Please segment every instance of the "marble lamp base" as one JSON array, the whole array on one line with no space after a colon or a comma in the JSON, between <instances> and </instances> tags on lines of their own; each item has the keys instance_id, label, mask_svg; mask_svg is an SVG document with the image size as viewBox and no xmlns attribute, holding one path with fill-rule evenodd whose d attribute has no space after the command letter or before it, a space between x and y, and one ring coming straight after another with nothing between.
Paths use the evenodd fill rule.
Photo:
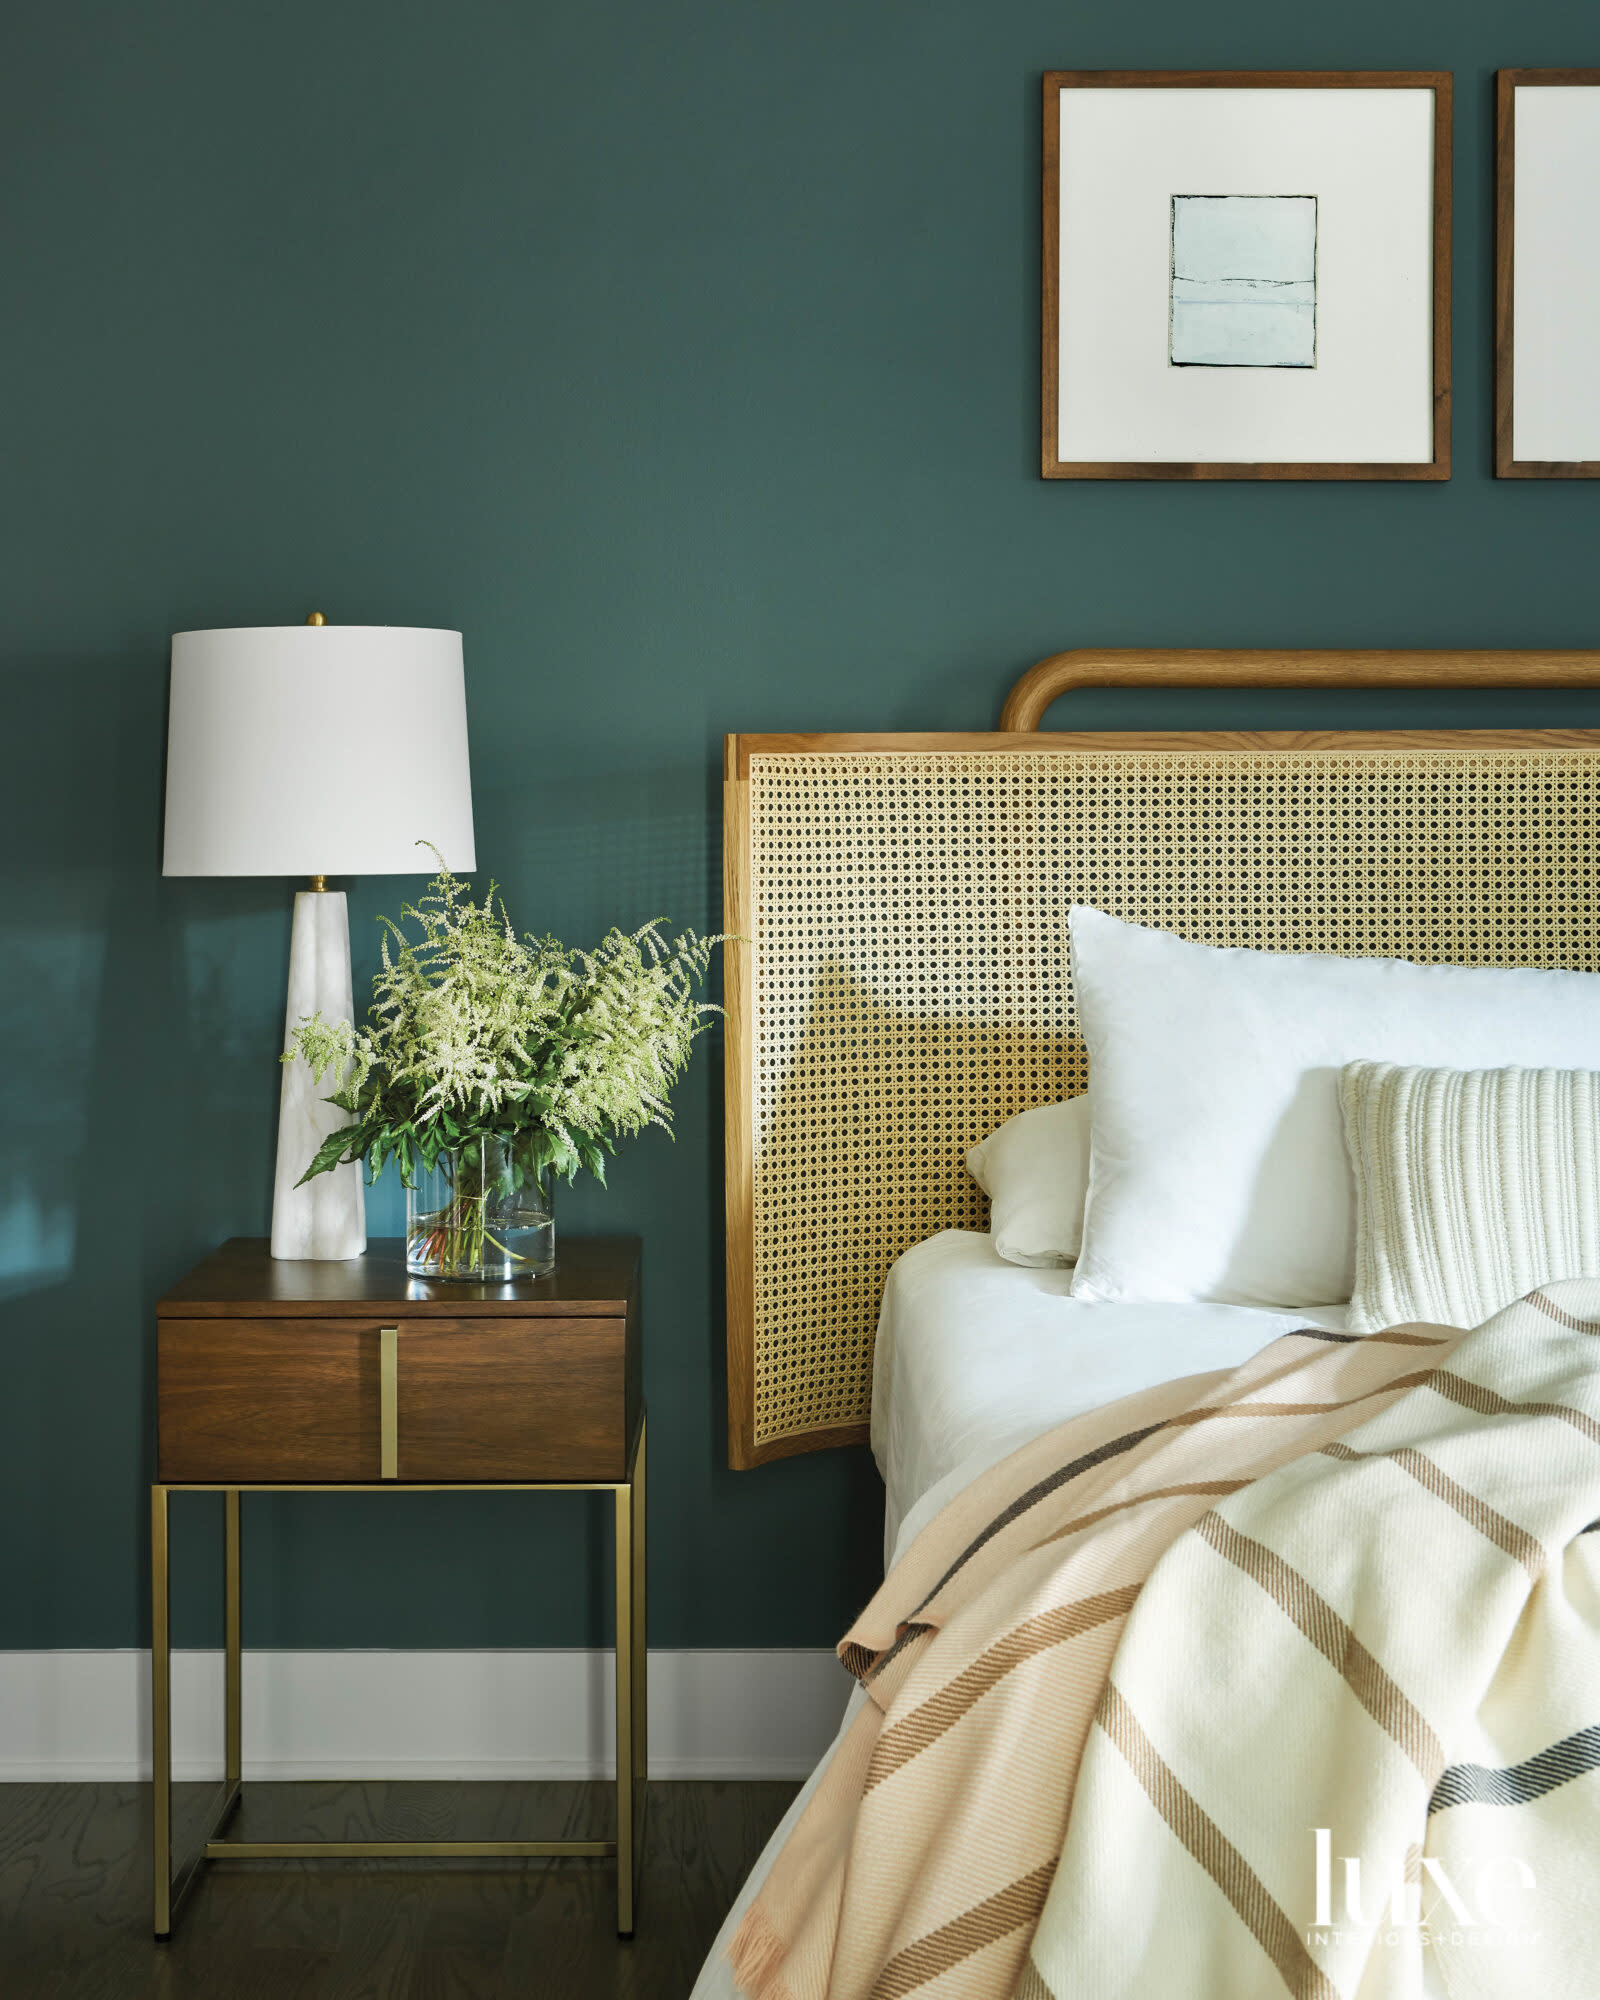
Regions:
<instances>
[{"instance_id":1,"label":"marble lamp base","mask_svg":"<svg viewBox=\"0 0 1600 2000\"><path fill-rule=\"evenodd\" d=\"M296 1185L326 1136L351 1120L325 1100L337 1082L331 1074L316 1084L303 1057L283 1065L271 1240L272 1257L291 1260L340 1260L361 1256L366 1248L363 1178L360 1164L345 1164L305 1185ZM342 892L308 891L296 893L289 967L285 1041L305 1016L318 1012L328 1021L353 1019L353 991L346 897Z\"/></svg>"}]
</instances>

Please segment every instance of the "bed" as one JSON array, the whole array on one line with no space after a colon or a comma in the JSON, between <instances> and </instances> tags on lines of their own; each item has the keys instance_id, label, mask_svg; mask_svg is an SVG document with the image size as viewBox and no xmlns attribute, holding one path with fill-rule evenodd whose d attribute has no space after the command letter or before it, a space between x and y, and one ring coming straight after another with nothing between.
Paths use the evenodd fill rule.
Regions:
<instances>
[{"instance_id":1,"label":"bed","mask_svg":"<svg viewBox=\"0 0 1600 2000\"><path fill-rule=\"evenodd\" d=\"M1088 1066L1064 943L1066 909L1080 903L1200 943L1449 965L1597 969L1593 908L1594 763L1600 732L1567 730L1125 736L1036 733L1051 699L1078 684L1600 686L1600 654L1141 654L1055 655L1018 684L995 736L729 738L725 800L728 967L727 1107L729 1451L734 1466L869 1438L886 1483L886 1570L965 1495L987 1489L1042 1438L1184 1377L1200 1396L1304 1330L1309 1368L1342 1366L1343 1306L1088 1302L1070 1295L1072 1269L1022 1269L995 1256L984 1199L962 1166L966 1148L1022 1109L1083 1090ZM724 1952L838 1748L808 1783L740 1897L696 1990L696 2000L724 2000L736 1990ZM840 1731L846 1739L867 1697L858 1685Z\"/></svg>"}]
</instances>

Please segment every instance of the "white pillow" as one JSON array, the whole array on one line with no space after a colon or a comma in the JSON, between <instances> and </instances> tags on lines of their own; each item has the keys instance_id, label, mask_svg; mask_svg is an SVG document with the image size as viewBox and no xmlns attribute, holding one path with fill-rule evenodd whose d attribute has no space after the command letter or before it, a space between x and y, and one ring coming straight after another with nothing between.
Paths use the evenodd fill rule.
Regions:
<instances>
[{"instance_id":1,"label":"white pillow","mask_svg":"<svg viewBox=\"0 0 1600 2000\"><path fill-rule=\"evenodd\" d=\"M1072 1295L1098 1301L1201 1301L1300 1306L1342 1301L1351 1295L1354 1266L1354 1200L1339 1103L1339 1070L1348 1061L1374 1058L1417 1066L1600 1069L1600 978L1571 972L1452 967L1211 948L1076 906L1069 916L1076 1001L1093 1077L1091 1183Z\"/></svg>"},{"instance_id":2,"label":"white pillow","mask_svg":"<svg viewBox=\"0 0 1600 2000\"><path fill-rule=\"evenodd\" d=\"M1347 1327L1362 1333L1413 1320L1472 1328L1545 1282L1600 1273L1600 1073L1512 1068L1464 1071L1360 1062L1343 1067L1341 1096L1357 1198L1356 1279Z\"/></svg>"},{"instance_id":3,"label":"white pillow","mask_svg":"<svg viewBox=\"0 0 1600 2000\"><path fill-rule=\"evenodd\" d=\"M1016 1265L1049 1267L1072 1263L1079 1251L1089 1173L1090 1117L1088 1097L1079 1097L1021 1112L966 1153L967 1171L991 1200L991 1235L998 1255Z\"/></svg>"}]
</instances>

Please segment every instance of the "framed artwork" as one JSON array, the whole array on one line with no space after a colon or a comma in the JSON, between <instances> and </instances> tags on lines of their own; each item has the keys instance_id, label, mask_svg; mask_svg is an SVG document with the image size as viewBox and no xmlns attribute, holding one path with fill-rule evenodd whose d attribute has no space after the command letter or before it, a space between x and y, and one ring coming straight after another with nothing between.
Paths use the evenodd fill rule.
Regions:
<instances>
[{"instance_id":1,"label":"framed artwork","mask_svg":"<svg viewBox=\"0 0 1600 2000\"><path fill-rule=\"evenodd\" d=\"M1047 478L1446 480L1450 471L1451 76L1446 72L1060 72L1044 75L1042 473Z\"/></svg>"},{"instance_id":2,"label":"framed artwork","mask_svg":"<svg viewBox=\"0 0 1600 2000\"><path fill-rule=\"evenodd\" d=\"M1600 312L1600 264L1595 255L1595 195L1600 186L1600 69L1500 70L1497 80L1496 321L1496 474L1502 478L1600 478L1600 377L1595 366L1596 329Z\"/></svg>"}]
</instances>

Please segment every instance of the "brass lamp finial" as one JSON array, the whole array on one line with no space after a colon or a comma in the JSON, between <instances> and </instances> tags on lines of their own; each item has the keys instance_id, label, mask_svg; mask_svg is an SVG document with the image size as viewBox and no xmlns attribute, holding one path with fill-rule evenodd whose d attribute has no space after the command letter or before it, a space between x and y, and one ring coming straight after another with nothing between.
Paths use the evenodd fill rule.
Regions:
<instances>
[{"instance_id":1,"label":"brass lamp finial","mask_svg":"<svg viewBox=\"0 0 1600 2000\"><path fill-rule=\"evenodd\" d=\"M312 612L305 620L306 626L321 627L325 625L326 621L322 612Z\"/></svg>"}]
</instances>

